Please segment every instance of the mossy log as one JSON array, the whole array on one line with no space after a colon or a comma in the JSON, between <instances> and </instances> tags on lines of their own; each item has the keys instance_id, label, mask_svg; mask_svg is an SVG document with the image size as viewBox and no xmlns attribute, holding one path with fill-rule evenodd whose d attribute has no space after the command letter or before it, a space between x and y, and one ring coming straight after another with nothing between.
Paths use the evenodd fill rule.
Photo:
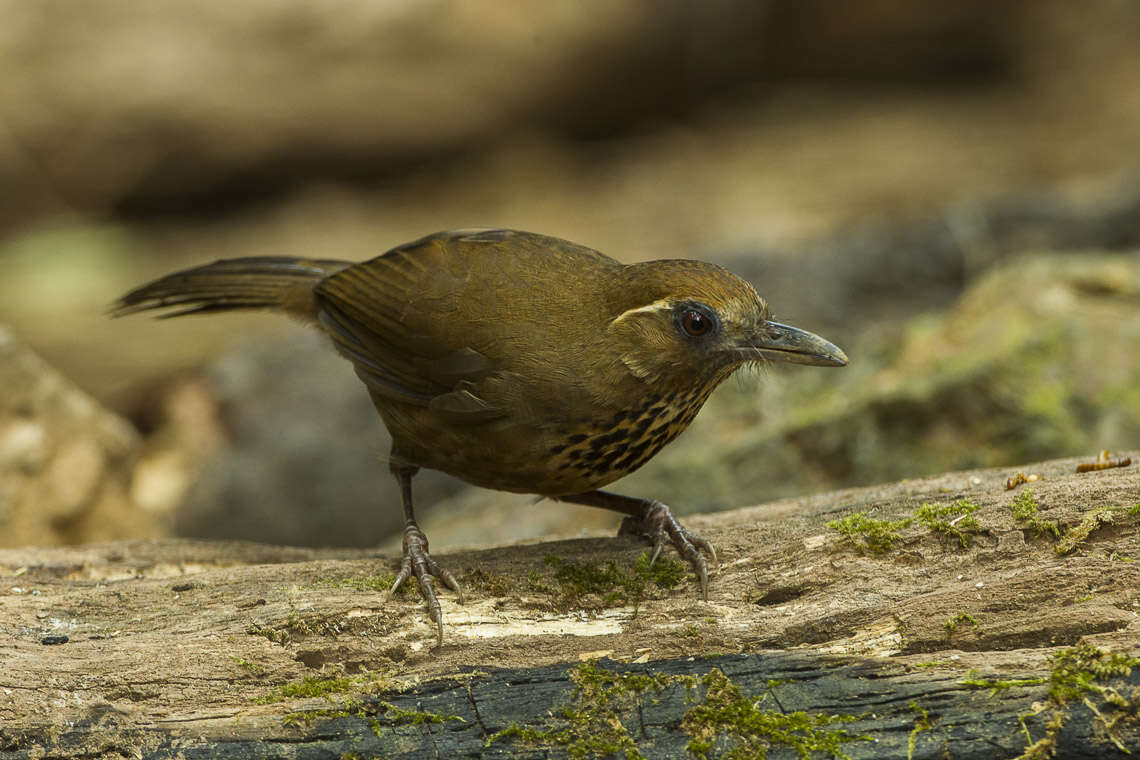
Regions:
<instances>
[{"instance_id":1,"label":"mossy log","mask_svg":"<svg viewBox=\"0 0 1140 760\"><path fill-rule=\"evenodd\" d=\"M439 553L467 586L467 605L445 600L445 644L438 650L416 594L385 595L397 559L349 550L302 550L223 542L160 541L0 551L0 760L52 757L314 758L615 757L1094 758L1140 749L1140 589L1140 470L1133 466L1077 475L1074 459L1018 468L1039 478L1007 492L1011 469L965 472L691 518L688 524L717 543L722 559L707 602L698 601L689 577L668 563L649 569L634 538L596 538ZM858 511L868 519L841 522Z\"/></svg>"}]
</instances>

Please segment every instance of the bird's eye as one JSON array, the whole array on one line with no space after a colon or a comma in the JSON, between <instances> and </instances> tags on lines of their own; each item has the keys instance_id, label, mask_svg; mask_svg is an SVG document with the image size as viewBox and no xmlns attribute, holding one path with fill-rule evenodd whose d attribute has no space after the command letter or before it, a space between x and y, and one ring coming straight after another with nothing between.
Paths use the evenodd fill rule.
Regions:
<instances>
[{"instance_id":1,"label":"bird's eye","mask_svg":"<svg viewBox=\"0 0 1140 760\"><path fill-rule=\"evenodd\" d=\"M683 313L681 320L681 325L684 331L689 335L695 337L703 336L709 333L713 326L713 319L708 315L694 309L691 309Z\"/></svg>"}]
</instances>

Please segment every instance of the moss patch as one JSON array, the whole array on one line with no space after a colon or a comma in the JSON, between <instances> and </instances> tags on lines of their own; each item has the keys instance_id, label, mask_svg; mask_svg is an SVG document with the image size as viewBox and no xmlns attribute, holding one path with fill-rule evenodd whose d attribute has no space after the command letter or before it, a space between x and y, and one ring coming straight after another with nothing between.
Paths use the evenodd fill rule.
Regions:
<instances>
[{"instance_id":1,"label":"moss patch","mask_svg":"<svg viewBox=\"0 0 1140 760\"><path fill-rule=\"evenodd\" d=\"M1080 523L1067 529L1064 533L1060 541L1054 548L1055 553L1063 556L1071 553L1088 540L1091 534L1097 530L1114 522L1115 517L1111 508L1104 507L1091 510L1085 514Z\"/></svg>"},{"instance_id":2,"label":"moss patch","mask_svg":"<svg viewBox=\"0 0 1140 760\"><path fill-rule=\"evenodd\" d=\"M978 629L981 625L975 616L964 612L960 612L950 618L943 624L945 629L950 633L956 632L960 626L967 624L971 625L974 629Z\"/></svg>"},{"instance_id":3,"label":"moss patch","mask_svg":"<svg viewBox=\"0 0 1140 760\"><path fill-rule=\"evenodd\" d=\"M1023 679L989 679L973 677L968 677L957 682L961 685L977 689L990 689L990 695L994 696L1011 688L1036 686L1046 683L1046 679L1042 677Z\"/></svg>"},{"instance_id":4,"label":"moss patch","mask_svg":"<svg viewBox=\"0 0 1140 760\"><path fill-rule=\"evenodd\" d=\"M652 586L665 590L673 589L682 583L686 573L685 566L671 557L662 556L650 566L651 554L647 551L640 555L631 571L622 569L616 561L600 564L583 563L552 556L544 557L544 564L553 569L553 577L531 574L529 581L531 590L552 594L558 607L564 609L599 609L625 606L631 604L636 607L646 596Z\"/></svg>"},{"instance_id":5,"label":"moss patch","mask_svg":"<svg viewBox=\"0 0 1140 760\"><path fill-rule=\"evenodd\" d=\"M458 576L457 580L461 588L480 591L494 597L501 597L508 594L518 586L517 581L508 576L490 573L478 568L467 568L465 572Z\"/></svg>"},{"instance_id":6,"label":"moss patch","mask_svg":"<svg viewBox=\"0 0 1140 760\"><path fill-rule=\"evenodd\" d=\"M894 521L870 518L866 512L858 511L839 519L827 522L825 526L840 533L846 542L852 546L858 554L863 555L866 551L875 556L883 554L890 550L901 537L900 531L912 522L910 518Z\"/></svg>"},{"instance_id":7,"label":"moss patch","mask_svg":"<svg viewBox=\"0 0 1140 760\"><path fill-rule=\"evenodd\" d=\"M982 532L982 526L972 514L980 509L980 506L967 499L961 499L950 505L940 505L926 502L915 511L915 518L932 532L946 535L958 540L963 549L969 547L971 535Z\"/></svg>"},{"instance_id":8,"label":"moss patch","mask_svg":"<svg viewBox=\"0 0 1140 760\"><path fill-rule=\"evenodd\" d=\"M916 746L918 737L923 732L931 730L932 726L927 710L919 706L916 701L911 701L909 705L916 715L914 723L914 727L908 737L908 745L907 760L912 760Z\"/></svg>"},{"instance_id":9,"label":"moss patch","mask_svg":"<svg viewBox=\"0 0 1140 760\"><path fill-rule=\"evenodd\" d=\"M246 660L231 654L230 658L234 663L246 671L251 675L259 678L265 676L267 672L267 668L261 665Z\"/></svg>"},{"instance_id":10,"label":"moss patch","mask_svg":"<svg viewBox=\"0 0 1140 760\"><path fill-rule=\"evenodd\" d=\"M253 698L253 703L270 704L294 700L322 698L330 703L330 707L290 712L281 720L284 726L306 725L317 720L351 717L371 719L371 727L377 735L381 735L381 719L387 724L400 725L415 725L436 724L452 721L464 722L463 717L418 710L408 710L383 700L364 700L365 696L393 689L381 676L374 673L358 677L305 677L302 681L282 685L259 697Z\"/></svg>"},{"instance_id":11,"label":"moss patch","mask_svg":"<svg viewBox=\"0 0 1140 760\"><path fill-rule=\"evenodd\" d=\"M1015 520L1026 523L1027 527L1040 536L1050 534L1055 538L1061 538L1061 531L1057 524L1053 521L1042 519L1039 514L1040 506L1031 489L1026 489L1013 500L1010 505Z\"/></svg>"},{"instance_id":12,"label":"moss patch","mask_svg":"<svg viewBox=\"0 0 1140 760\"><path fill-rule=\"evenodd\" d=\"M1112 679L1130 676L1132 667L1140 666L1140 657L1101 650L1087 642L1055 652L1050 658L1049 701L1053 707L1052 717L1045 725L1045 735L1035 742L1022 718L1022 723L1027 739L1027 747L1018 760L1043 760L1053 756L1057 740L1070 715L1065 708L1073 701L1080 700L1093 714L1095 720L1100 723L1105 739L1122 752L1127 753L1119 730L1125 722L1137 722L1140 704L1136 704L1137 690L1133 689L1127 697L1114 687L1105 683Z\"/></svg>"},{"instance_id":13,"label":"moss patch","mask_svg":"<svg viewBox=\"0 0 1140 760\"><path fill-rule=\"evenodd\" d=\"M619 754L627 760L646 760L622 719L640 707L643 695L647 692L659 693L672 684L685 678L661 674L649 675L613 672L590 662L568 671L568 676L575 685L572 704L559 707L554 711L556 726L546 728L521 727L516 723L490 736L485 745L508 739L517 739L528 744L551 747L564 747L571 758L606 757Z\"/></svg>"},{"instance_id":14,"label":"moss patch","mask_svg":"<svg viewBox=\"0 0 1140 760\"><path fill-rule=\"evenodd\" d=\"M1115 653L1102 650L1090 644L1083 643L1060 651L1051 656L1050 697L1061 706L1088 693L1103 696L1113 695L1108 701L1124 706L1114 689L1099 684L1115 677L1128 677L1133 667L1140 666L1140 658L1122 653Z\"/></svg>"},{"instance_id":15,"label":"moss patch","mask_svg":"<svg viewBox=\"0 0 1140 760\"><path fill-rule=\"evenodd\" d=\"M696 705L686 713L681 727L692 737L687 746L688 751L701 760L708 760L710 753L715 751L715 756L733 760L766 759L769 747L781 746L793 749L800 758L811 758L816 751L840 758L849 757L841 750L844 744L860 741L870 741L870 737L852 734L834 726L855 720L855 716L801 712L785 713L777 709L761 709L762 699L745 697L737 686L717 668L700 679L705 691L703 704Z\"/></svg>"},{"instance_id":16,"label":"moss patch","mask_svg":"<svg viewBox=\"0 0 1140 760\"><path fill-rule=\"evenodd\" d=\"M556 725L548 728L521 727L515 724L489 737L486 744L512 739L539 746L562 747L570 758L619 756L629 760L646 760L646 756L626 725L633 724L647 695L659 695L669 688L685 687L693 704L684 717L680 726L690 738L687 748L696 759L707 760L712 752L728 760L763 759L772 746L792 748L802 758L812 757L815 751L846 759L841 746L850 742L871 740L834 726L856 720L851 716L799 712L787 714L778 709L761 709L769 693L758 698L746 696L723 672L716 668L701 677L613 672L590 662L568 672L575 685L574 703L555 710ZM768 684L769 691L779 684L774 682Z\"/></svg>"},{"instance_id":17,"label":"moss patch","mask_svg":"<svg viewBox=\"0 0 1140 760\"><path fill-rule=\"evenodd\" d=\"M366 682L366 679L346 677L336 678L324 678L311 676L305 677L302 681L286 684L272 689L268 694L253 699L254 703L263 704L280 702L295 699L325 697L334 694L343 694L353 690L358 686Z\"/></svg>"}]
</instances>

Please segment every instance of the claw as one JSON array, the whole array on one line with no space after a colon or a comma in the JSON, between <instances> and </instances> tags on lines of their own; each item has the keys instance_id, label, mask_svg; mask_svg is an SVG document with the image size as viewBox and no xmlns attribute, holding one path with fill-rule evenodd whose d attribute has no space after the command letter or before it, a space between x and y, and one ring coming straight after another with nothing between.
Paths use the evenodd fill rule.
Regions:
<instances>
[{"instance_id":1,"label":"claw","mask_svg":"<svg viewBox=\"0 0 1140 760\"><path fill-rule=\"evenodd\" d=\"M630 517L624 518L618 535L640 534L648 538L653 546L653 552L650 561L650 567L655 563L664 547L667 535L670 542L682 557L689 562L697 576L702 599L708 601L708 574L707 563L704 555L708 555L719 568L719 563L715 550L710 542L688 531L679 524L667 506L659 502L649 502L641 518Z\"/></svg>"},{"instance_id":2,"label":"claw","mask_svg":"<svg viewBox=\"0 0 1140 760\"><path fill-rule=\"evenodd\" d=\"M442 613L432 580L432 575L441 581L443 585L456 593L460 604L465 603L465 597L459 584L452 574L436 562L429 554L427 537L414 521L409 521L405 528L403 540L403 557L400 570L388 594L389 599L413 575L418 581L422 597L427 604L429 619L436 625L437 639L437 647L442 646L443 640Z\"/></svg>"}]
</instances>

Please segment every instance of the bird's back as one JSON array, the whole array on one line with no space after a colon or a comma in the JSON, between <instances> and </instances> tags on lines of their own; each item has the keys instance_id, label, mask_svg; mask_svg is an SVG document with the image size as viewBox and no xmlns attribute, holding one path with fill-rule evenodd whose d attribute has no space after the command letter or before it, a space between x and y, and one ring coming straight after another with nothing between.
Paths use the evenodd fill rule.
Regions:
<instances>
[{"instance_id":1,"label":"bird's back","mask_svg":"<svg viewBox=\"0 0 1140 760\"><path fill-rule=\"evenodd\" d=\"M544 492L583 490L592 483L571 481L573 473L550 471L551 451L570 436L610 420L630 396L616 385L641 386L627 371L608 341L608 324L625 307L618 293L623 265L597 251L554 238L514 230L444 232L395 249L379 257L344 269L316 286L321 322L367 386L394 439L393 455L419 465L448 471L474 483L500 489Z\"/></svg>"}]
</instances>

